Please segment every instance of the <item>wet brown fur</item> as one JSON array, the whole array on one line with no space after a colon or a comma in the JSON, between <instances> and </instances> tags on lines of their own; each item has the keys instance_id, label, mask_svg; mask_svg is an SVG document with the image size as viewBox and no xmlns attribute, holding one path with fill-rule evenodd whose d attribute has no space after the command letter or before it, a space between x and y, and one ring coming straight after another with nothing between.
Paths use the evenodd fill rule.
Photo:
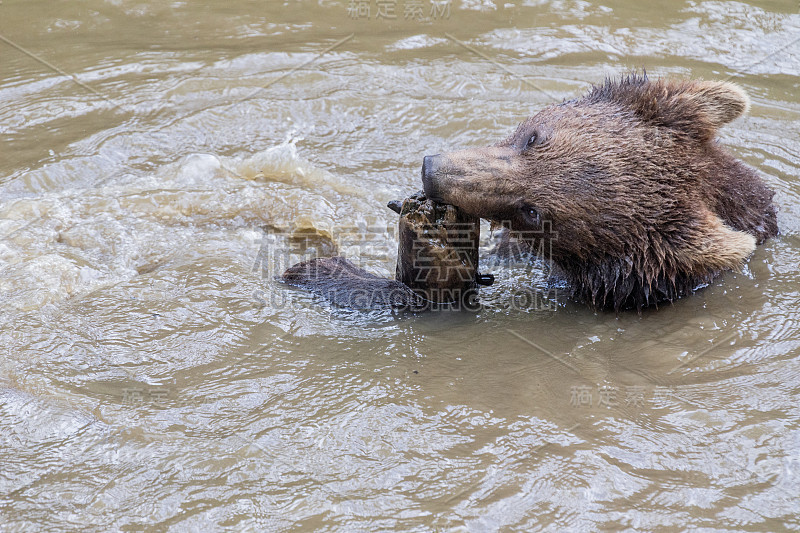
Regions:
<instances>
[{"instance_id":1,"label":"wet brown fur","mask_svg":"<svg viewBox=\"0 0 800 533\"><path fill-rule=\"evenodd\" d=\"M725 151L715 140L717 129L748 111L750 101L742 89L728 82L668 80L649 81L646 75L635 74L594 87L585 97L550 106L523 122L509 138L491 147L465 150L439 155L436 174L424 181L427 196L458 206L470 214L497 221L508 221L513 229L534 231L534 240L551 237L552 261L570 283L575 296L599 308L638 308L682 296L711 281L722 270L739 269L757 245L778 233L773 193L753 170ZM548 237L540 232L551 227L553 233Z\"/></svg>"}]
</instances>

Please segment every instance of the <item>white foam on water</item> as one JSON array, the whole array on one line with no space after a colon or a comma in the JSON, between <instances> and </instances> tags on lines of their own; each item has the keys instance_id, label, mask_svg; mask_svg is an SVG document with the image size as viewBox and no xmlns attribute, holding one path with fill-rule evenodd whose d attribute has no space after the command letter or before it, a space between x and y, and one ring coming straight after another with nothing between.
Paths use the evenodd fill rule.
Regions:
<instances>
[{"instance_id":1,"label":"white foam on water","mask_svg":"<svg viewBox=\"0 0 800 533\"><path fill-rule=\"evenodd\" d=\"M330 238L335 224L360 222L364 194L329 172L316 167L300 156L293 140L247 157L220 157L213 154L190 154L147 175L114 179L99 187L37 193L0 202L0 283L5 309L28 311L134 277L170 261L192 261L212 255L253 248L253 233L263 225L285 232L308 231Z\"/></svg>"}]
</instances>

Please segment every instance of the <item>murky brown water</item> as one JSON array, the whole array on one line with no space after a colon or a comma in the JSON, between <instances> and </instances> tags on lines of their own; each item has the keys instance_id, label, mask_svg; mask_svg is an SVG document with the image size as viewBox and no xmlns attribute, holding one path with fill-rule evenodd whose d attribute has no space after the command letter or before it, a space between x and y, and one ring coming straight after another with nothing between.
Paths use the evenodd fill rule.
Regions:
<instances>
[{"instance_id":1,"label":"murky brown water","mask_svg":"<svg viewBox=\"0 0 800 533\"><path fill-rule=\"evenodd\" d=\"M800 528L800 45L798 3L678 2L655 6L640 1L511 3L457 0L427 21L404 20L412 0L394 1L396 19L378 18L378 2L370 1L370 20L348 11L348 2L215 2L205 6L124 1L61 3L4 0L0 6L0 35L86 84L58 73L5 41L0 42L0 351L0 530L25 530L469 530L725 529L774 531ZM421 156L454 146L483 145L503 137L524 117L555 99L573 97L605 76L643 65L653 77L667 74L737 80L753 97L752 113L724 130L721 141L761 172L776 191L782 235L757 250L744 273L729 273L702 293L644 315L596 313L560 298L539 267L487 265L499 282L483 291L481 311L408 317L335 309L271 277L298 253L339 249L383 276L393 274L396 218L383 204L418 189ZM431 16L431 0L422 0L423 17Z\"/></svg>"}]
</instances>

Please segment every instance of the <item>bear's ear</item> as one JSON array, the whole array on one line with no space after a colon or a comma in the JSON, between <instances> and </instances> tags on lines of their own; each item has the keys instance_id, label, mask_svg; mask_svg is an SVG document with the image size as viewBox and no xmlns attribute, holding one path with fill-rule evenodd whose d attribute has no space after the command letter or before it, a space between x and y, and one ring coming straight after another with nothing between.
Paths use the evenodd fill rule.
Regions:
<instances>
[{"instance_id":1,"label":"bear's ear","mask_svg":"<svg viewBox=\"0 0 800 533\"><path fill-rule=\"evenodd\" d=\"M680 99L685 100L686 105L696 106L697 110L710 125L717 129L746 113L750 107L750 99L746 92L739 86L729 82L707 81L697 81L686 84L684 90L675 95Z\"/></svg>"},{"instance_id":2,"label":"bear's ear","mask_svg":"<svg viewBox=\"0 0 800 533\"><path fill-rule=\"evenodd\" d=\"M740 270L748 256L755 250L756 244L755 237L747 233L731 229L716 215L705 209L702 214L697 237L686 251L688 262L693 263L690 268L696 271Z\"/></svg>"},{"instance_id":3,"label":"bear's ear","mask_svg":"<svg viewBox=\"0 0 800 533\"><path fill-rule=\"evenodd\" d=\"M662 79L651 82L644 74L640 75L633 74L618 80L606 80L605 84L599 87L594 87L588 96L590 102L612 102L632 110L642 121L661 127L667 128L679 138L702 142L711 140L719 128L747 112L750 105L749 97L742 88L732 83L715 81Z\"/></svg>"},{"instance_id":4,"label":"bear's ear","mask_svg":"<svg viewBox=\"0 0 800 533\"><path fill-rule=\"evenodd\" d=\"M672 129L675 133L693 138L699 141L712 140L718 129L747 112L750 106L750 99L742 88L730 82L708 81L666 81L655 83L656 92L653 104L657 107L653 116L659 123Z\"/></svg>"}]
</instances>

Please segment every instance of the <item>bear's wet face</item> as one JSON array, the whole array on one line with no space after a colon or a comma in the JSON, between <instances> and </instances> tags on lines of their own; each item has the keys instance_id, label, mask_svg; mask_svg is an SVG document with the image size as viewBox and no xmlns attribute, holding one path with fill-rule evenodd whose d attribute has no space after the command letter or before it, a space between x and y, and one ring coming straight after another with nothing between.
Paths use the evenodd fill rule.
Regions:
<instances>
[{"instance_id":1,"label":"bear's wet face","mask_svg":"<svg viewBox=\"0 0 800 533\"><path fill-rule=\"evenodd\" d=\"M427 195L439 201L453 204L476 216L505 223L515 230L552 231L552 259L574 285L578 295L601 307L640 306L685 294L723 270L739 268L757 243L777 233L772 194L753 170L740 163L713 141L718 128L743 114L749 106L748 96L737 86L724 82L660 80L652 83L644 76L630 76L618 81L608 81L582 98L547 107L518 126L512 135L496 145L425 157L421 178Z\"/></svg>"}]
</instances>

